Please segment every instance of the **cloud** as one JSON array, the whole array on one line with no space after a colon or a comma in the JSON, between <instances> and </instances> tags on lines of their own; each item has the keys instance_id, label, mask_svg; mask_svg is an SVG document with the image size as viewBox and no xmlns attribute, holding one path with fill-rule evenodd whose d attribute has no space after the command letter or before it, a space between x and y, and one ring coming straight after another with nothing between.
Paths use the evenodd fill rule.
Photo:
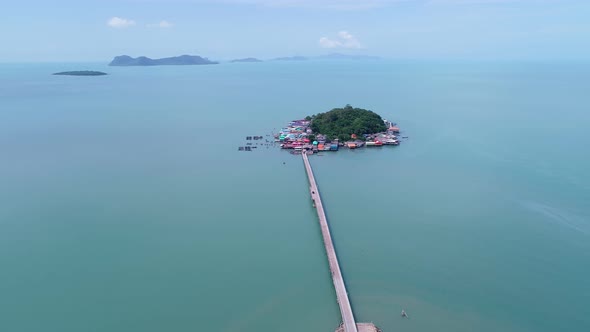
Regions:
<instances>
[{"instance_id":1,"label":"cloud","mask_svg":"<svg viewBox=\"0 0 590 332\"><path fill-rule=\"evenodd\" d=\"M338 34L338 38L334 39L331 39L327 37L320 37L319 42L320 47L325 48L342 48L357 49L362 48L360 42L353 35L346 31L339 31Z\"/></svg>"},{"instance_id":2,"label":"cloud","mask_svg":"<svg viewBox=\"0 0 590 332\"><path fill-rule=\"evenodd\" d=\"M109 27L116 28L125 28L136 25L135 21L123 18L117 17L112 17L112 18L108 20L107 24Z\"/></svg>"},{"instance_id":3,"label":"cloud","mask_svg":"<svg viewBox=\"0 0 590 332\"><path fill-rule=\"evenodd\" d=\"M157 25L161 28L169 28L173 26L173 24L165 20L163 20Z\"/></svg>"},{"instance_id":4,"label":"cloud","mask_svg":"<svg viewBox=\"0 0 590 332\"><path fill-rule=\"evenodd\" d=\"M338 41L332 40L326 37L321 37L319 41L319 45L324 48L335 48L340 46L340 42Z\"/></svg>"},{"instance_id":5,"label":"cloud","mask_svg":"<svg viewBox=\"0 0 590 332\"><path fill-rule=\"evenodd\" d=\"M167 28L171 28L173 25L173 24L165 20L163 20L155 24L148 24L148 27Z\"/></svg>"}]
</instances>

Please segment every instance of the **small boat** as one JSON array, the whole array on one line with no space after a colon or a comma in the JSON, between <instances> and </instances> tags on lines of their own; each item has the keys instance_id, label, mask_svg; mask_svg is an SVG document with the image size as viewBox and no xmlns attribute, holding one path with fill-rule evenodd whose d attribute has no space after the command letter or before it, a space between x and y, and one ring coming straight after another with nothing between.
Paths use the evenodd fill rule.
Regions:
<instances>
[{"instance_id":1,"label":"small boat","mask_svg":"<svg viewBox=\"0 0 590 332\"><path fill-rule=\"evenodd\" d=\"M385 144L388 145L399 145L399 142L397 140L393 139L389 139L385 141Z\"/></svg>"},{"instance_id":2,"label":"small boat","mask_svg":"<svg viewBox=\"0 0 590 332\"><path fill-rule=\"evenodd\" d=\"M401 312L401 316L404 318L409 318L405 311L406 310L402 310Z\"/></svg>"}]
</instances>

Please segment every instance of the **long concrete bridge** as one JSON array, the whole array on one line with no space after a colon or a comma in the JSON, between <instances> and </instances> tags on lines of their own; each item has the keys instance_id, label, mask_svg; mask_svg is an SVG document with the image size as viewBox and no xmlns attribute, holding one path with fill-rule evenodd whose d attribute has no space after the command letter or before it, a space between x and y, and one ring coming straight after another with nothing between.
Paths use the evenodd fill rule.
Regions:
<instances>
[{"instance_id":1,"label":"long concrete bridge","mask_svg":"<svg viewBox=\"0 0 590 332\"><path fill-rule=\"evenodd\" d=\"M380 330L371 323L356 323L354 317L337 257L330 232L326 215L324 210L319 191L307 154L303 151L302 156L303 160L310 184L310 194L317 212L325 247L333 282L342 318L342 324L336 331L349 332L375 332Z\"/></svg>"}]
</instances>

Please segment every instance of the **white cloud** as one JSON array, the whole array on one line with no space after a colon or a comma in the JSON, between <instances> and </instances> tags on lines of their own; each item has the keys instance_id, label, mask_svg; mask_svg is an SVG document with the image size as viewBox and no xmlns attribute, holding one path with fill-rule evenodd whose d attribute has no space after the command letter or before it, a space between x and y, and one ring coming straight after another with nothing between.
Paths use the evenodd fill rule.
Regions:
<instances>
[{"instance_id":1,"label":"white cloud","mask_svg":"<svg viewBox=\"0 0 590 332\"><path fill-rule=\"evenodd\" d=\"M319 45L324 48L335 48L340 46L340 42L333 40L330 39L326 37L321 37L319 41Z\"/></svg>"},{"instance_id":2,"label":"white cloud","mask_svg":"<svg viewBox=\"0 0 590 332\"><path fill-rule=\"evenodd\" d=\"M116 28L125 28L136 25L135 21L123 18L117 17L112 17L112 18L108 20L107 24L109 27Z\"/></svg>"},{"instance_id":3,"label":"white cloud","mask_svg":"<svg viewBox=\"0 0 590 332\"><path fill-rule=\"evenodd\" d=\"M343 47L348 48L361 48L360 42L352 35L346 31L341 31L337 34L341 39L343 42Z\"/></svg>"},{"instance_id":4,"label":"white cloud","mask_svg":"<svg viewBox=\"0 0 590 332\"><path fill-rule=\"evenodd\" d=\"M165 20L163 20L157 25L161 28L169 28L173 26L173 24Z\"/></svg>"},{"instance_id":5,"label":"white cloud","mask_svg":"<svg viewBox=\"0 0 590 332\"><path fill-rule=\"evenodd\" d=\"M361 48L361 44L353 35L346 31L339 31L338 34L338 38L335 39L331 39L327 37L320 37L319 42L320 47L325 48L342 48L357 49Z\"/></svg>"},{"instance_id":6,"label":"white cloud","mask_svg":"<svg viewBox=\"0 0 590 332\"><path fill-rule=\"evenodd\" d=\"M167 28L171 28L173 25L173 24L165 20L163 20L155 24L148 24L148 27Z\"/></svg>"}]
</instances>

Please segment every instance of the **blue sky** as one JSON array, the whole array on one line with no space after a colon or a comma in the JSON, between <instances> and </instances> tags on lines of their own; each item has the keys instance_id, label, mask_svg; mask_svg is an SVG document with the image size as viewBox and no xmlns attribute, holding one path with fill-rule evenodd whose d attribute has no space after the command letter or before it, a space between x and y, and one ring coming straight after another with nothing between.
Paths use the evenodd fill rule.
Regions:
<instances>
[{"instance_id":1,"label":"blue sky","mask_svg":"<svg viewBox=\"0 0 590 332\"><path fill-rule=\"evenodd\" d=\"M490 59L579 60L590 59L590 0L333 0L69 0L37 1L29 0L3 0L0 24L0 61L107 61L116 55L162 57L183 54L196 54L220 60L250 56L264 58L293 55L314 55L334 53L366 54L405 59Z\"/></svg>"}]
</instances>

